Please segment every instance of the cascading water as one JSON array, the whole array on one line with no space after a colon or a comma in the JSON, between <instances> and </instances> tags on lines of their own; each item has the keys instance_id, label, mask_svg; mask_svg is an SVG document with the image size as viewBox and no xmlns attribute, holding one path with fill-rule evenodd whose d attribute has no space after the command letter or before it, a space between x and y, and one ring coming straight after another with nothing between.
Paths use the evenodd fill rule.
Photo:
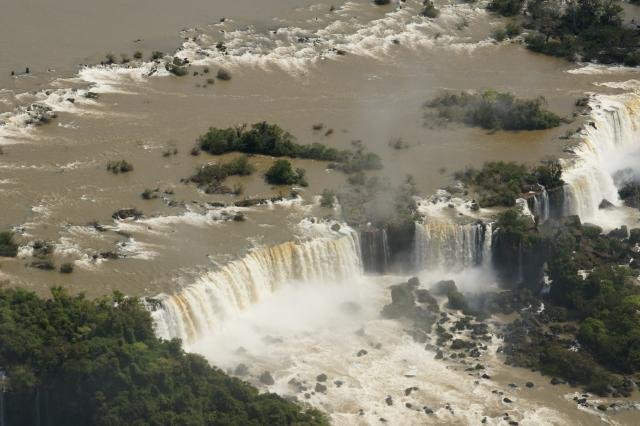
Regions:
<instances>
[{"instance_id":1,"label":"cascading water","mask_svg":"<svg viewBox=\"0 0 640 426\"><path fill-rule=\"evenodd\" d=\"M637 156L640 151L640 95L628 93L623 95L612 96L598 95L590 104L592 109L590 122L586 124L582 133L583 141L574 149L575 157L563 164L563 178L565 182L564 215L578 214L583 221L599 223L607 220L600 212L600 205L604 199L615 205L621 205L614 177L615 173L628 168L638 172Z\"/></svg>"},{"instance_id":2,"label":"cascading water","mask_svg":"<svg viewBox=\"0 0 640 426\"><path fill-rule=\"evenodd\" d=\"M492 228L491 224L485 224L480 222L468 224L460 224L444 222L416 223L415 246L415 265L417 269L426 269L430 270L439 269L460 270L465 268L481 266L491 260Z\"/></svg>"},{"instance_id":3,"label":"cascading water","mask_svg":"<svg viewBox=\"0 0 640 426\"><path fill-rule=\"evenodd\" d=\"M545 188L541 186L541 190L532 194L527 200L529 209L539 223L544 223L549 219L550 215L550 202L548 193Z\"/></svg>"},{"instance_id":4,"label":"cascading water","mask_svg":"<svg viewBox=\"0 0 640 426\"><path fill-rule=\"evenodd\" d=\"M289 242L252 251L242 258L232 262L215 271L208 272L199 278L197 282L172 295L162 295L157 298L152 315L156 324L156 332L159 337L167 339L180 338L188 345L199 339L220 329L225 320L236 315L241 311L258 302L287 283L300 281L309 282L315 281L332 283L347 282L362 274L358 234L350 228L341 227L339 237L327 236L316 238L300 243Z\"/></svg>"},{"instance_id":5,"label":"cascading water","mask_svg":"<svg viewBox=\"0 0 640 426\"><path fill-rule=\"evenodd\" d=\"M385 229L377 229L364 229L360 232L361 250L363 267L365 272L384 273L388 271L391 261L391 256L387 233Z\"/></svg>"}]
</instances>

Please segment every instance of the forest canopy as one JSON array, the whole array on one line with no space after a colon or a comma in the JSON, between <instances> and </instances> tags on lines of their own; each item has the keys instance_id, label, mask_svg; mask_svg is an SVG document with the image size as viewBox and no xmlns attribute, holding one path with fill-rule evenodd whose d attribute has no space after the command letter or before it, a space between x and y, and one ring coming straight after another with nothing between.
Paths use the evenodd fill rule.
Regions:
<instances>
[{"instance_id":1,"label":"forest canopy","mask_svg":"<svg viewBox=\"0 0 640 426\"><path fill-rule=\"evenodd\" d=\"M316 410L303 408L274 394L259 394L257 389L210 366L204 358L183 351L179 340L163 341L155 337L150 314L136 298L126 298L120 294L91 301L81 296L70 296L62 288L53 288L51 299L43 299L28 291L16 289L0 289L0 364L8 377L8 390L5 397L5 414L8 425L33 425L40 419L47 419L47 425L233 425L297 424L312 425L326 424L326 418Z\"/></svg>"}]
</instances>

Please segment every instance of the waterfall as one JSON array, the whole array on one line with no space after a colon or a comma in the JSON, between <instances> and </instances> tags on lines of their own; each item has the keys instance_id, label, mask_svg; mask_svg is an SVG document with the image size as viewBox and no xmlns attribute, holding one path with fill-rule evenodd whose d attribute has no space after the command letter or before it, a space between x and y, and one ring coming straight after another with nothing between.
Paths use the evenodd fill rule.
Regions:
<instances>
[{"instance_id":1,"label":"waterfall","mask_svg":"<svg viewBox=\"0 0 640 426\"><path fill-rule=\"evenodd\" d=\"M544 223L549 219L550 215L550 205L549 194L543 186L540 186L540 191L536 192L532 192L527 200L529 209L532 213L539 223Z\"/></svg>"},{"instance_id":2,"label":"waterfall","mask_svg":"<svg viewBox=\"0 0 640 426\"><path fill-rule=\"evenodd\" d=\"M563 178L566 183L563 211L565 215L578 214L583 221L597 222L605 217L599 214L599 206L605 199L617 206L621 204L613 175L626 168L635 169L637 174L637 155L640 148L640 130L638 121L640 113L640 96L633 93L614 96L598 96L589 104L592 108L591 117L582 133L583 141L574 149L575 157L563 163Z\"/></svg>"},{"instance_id":3,"label":"waterfall","mask_svg":"<svg viewBox=\"0 0 640 426\"><path fill-rule=\"evenodd\" d=\"M415 247L414 254L415 258L414 262L417 269L437 269L441 268L459 270L470 267L481 266L491 260L492 226L480 222L468 224L460 224L443 222L416 223Z\"/></svg>"},{"instance_id":4,"label":"waterfall","mask_svg":"<svg viewBox=\"0 0 640 426\"><path fill-rule=\"evenodd\" d=\"M363 267L365 272L384 273L388 271L391 261L391 256L387 233L385 229L380 229L372 228L370 229L364 229L360 232L361 250Z\"/></svg>"},{"instance_id":5,"label":"waterfall","mask_svg":"<svg viewBox=\"0 0 640 426\"><path fill-rule=\"evenodd\" d=\"M359 242L357 233L349 228L341 227L340 237L326 237L314 238L300 243L288 242L279 245L257 249L217 270L205 273L193 284L172 295L161 295L154 300L155 308L152 313L156 326L156 334L164 339L181 338L187 345L219 329L226 319L233 317L250 306L257 303L283 285L292 282L347 282L362 274Z\"/></svg>"}]
</instances>

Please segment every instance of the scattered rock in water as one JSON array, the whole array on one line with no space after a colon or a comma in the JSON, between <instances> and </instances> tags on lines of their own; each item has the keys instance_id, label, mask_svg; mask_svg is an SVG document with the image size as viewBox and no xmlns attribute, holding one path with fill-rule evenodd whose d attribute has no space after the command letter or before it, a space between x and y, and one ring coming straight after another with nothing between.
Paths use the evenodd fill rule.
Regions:
<instances>
[{"instance_id":1,"label":"scattered rock in water","mask_svg":"<svg viewBox=\"0 0 640 426\"><path fill-rule=\"evenodd\" d=\"M336 223L332 225L330 229L335 232L336 232L340 231L341 227L341 225L337 223Z\"/></svg>"},{"instance_id":2,"label":"scattered rock in water","mask_svg":"<svg viewBox=\"0 0 640 426\"><path fill-rule=\"evenodd\" d=\"M405 396L409 396L413 391L418 391L419 388L415 386L407 388L404 390Z\"/></svg>"},{"instance_id":3,"label":"scattered rock in water","mask_svg":"<svg viewBox=\"0 0 640 426\"><path fill-rule=\"evenodd\" d=\"M442 351L443 350L438 349L434 358L437 359L443 359L444 355Z\"/></svg>"},{"instance_id":4,"label":"scattered rock in water","mask_svg":"<svg viewBox=\"0 0 640 426\"><path fill-rule=\"evenodd\" d=\"M530 382L526 382L525 386L528 388L532 388L534 387L534 383L529 381Z\"/></svg>"},{"instance_id":5,"label":"scattered rock in water","mask_svg":"<svg viewBox=\"0 0 640 426\"><path fill-rule=\"evenodd\" d=\"M486 379L491 379L491 377L487 374L485 373L481 375L481 378Z\"/></svg>"},{"instance_id":6,"label":"scattered rock in water","mask_svg":"<svg viewBox=\"0 0 640 426\"><path fill-rule=\"evenodd\" d=\"M434 411L430 408L426 406L424 407L423 408L423 409L425 413L425 414L430 415L434 414Z\"/></svg>"},{"instance_id":7,"label":"scattered rock in water","mask_svg":"<svg viewBox=\"0 0 640 426\"><path fill-rule=\"evenodd\" d=\"M392 406L393 404L393 400L391 396L387 396L385 399L385 403L389 406Z\"/></svg>"},{"instance_id":8,"label":"scattered rock in water","mask_svg":"<svg viewBox=\"0 0 640 426\"><path fill-rule=\"evenodd\" d=\"M319 382L326 382L328 377L327 376L326 374L322 373L317 376L316 379Z\"/></svg>"},{"instance_id":9,"label":"scattered rock in water","mask_svg":"<svg viewBox=\"0 0 640 426\"><path fill-rule=\"evenodd\" d=\"M368 352L364 349L362 349L358 351L356 355L357 357L361 357L368 354Z\"/></svg>"},{"instance_id":10,"label":"scattered rock in water","mask_svg":"<svg viewBox=\"0 0 640 426\"><path fill-rule=\"evenodd\" d=\"M141 212L135 208L128 208L126 209L121 209L113 213L112 218L118 220L123 220L127 219L132 218L136 220L141 218L145 215Z\"/></svg>"},{"instance_id":11,"label":"scattered rock in water","mask_svg":"<svg viewBox=\"0 0 640 426\"><path fill-rule=\"evenodd\" d=\"M508 384L509 387L514 388L518 388L518 385L514 384L515 383L512 383Z\"/></svg>"},{"instance_id":12,"label":"scattered rock in water","mask_svg":"<svg viewBox=\"0 0 640 426\"><path fill-rule=\"evenodd\" d=\"M339 388L340 387L344 384L344 382L340 380L335 380L334 382L335 386Z\"/></svg>"},{"instance_id":13,"label":"scattered rock in water","mask_svg":"<svg viewBox=\"0 0 640 426\"><path fill-rule=\"evenodd\" d=\"M259 376L259 381L264 384L269 386L275 384L275 381L272 376L270 372L266 371Z\"/></svg>"},{"instance_id":14,"label":"scattered rock in water","mask_svg":"<svg viewBox=\"0 0 640 426\"><path fill-rule=\"evenodd\" d=\"M316 383L315 388L315 392L322 393L326 393L327 389L327 386L320 383Z\"/></svg>"},{"instance_id":15,"label":"scattered rock in water","mask_svg":"<svg viewBox=\"0 0 640 426\"><path fill-rule=\"evenodd\" d=\"M603 404L601 404L597 406L597 409L601 411L607 411L607 406Z\"/></svg>"},{"instance_id":16,"label":"scattered rock in water","mask_svg":"<svg viewBox=\"0 0 640 426\"><path fill-rule=\"evenodd\" d=\"M505 403L509 403L509 404L513 402L510 398L505 397L504 399L503 397L503 402Z\"/></svg>"},{"instance_id":17,"label":"scattered rock in water","mask_svg":"<svg viewBox=\"0 0 640 426\"><path fill-rule=\"evenodd\" d=\"M562 380L555 377L553 377L550 381L551 384L554 385L565 384L566 382Z\"/></svg>"},{"instance_id":18,"label":"scattered rock in water","mask_svg":"<svg viewBox=\"0 0 640 426\"><path fill-rule=\"evenodd\" d=\"M244 376L248 374L249 373L249 369L248 366L243 363L241 363L237 365L234 371L234 374L238 376Z\"/></svg>"},{"instance_id":19,"label":"scattered rock in water","mask_svg":"<svg viewBox=\"0 0 640 426\"><path fill-rule=\"evenodd\" d=\"M599 209L609 209L615 207L614 204L609 201L605 199L603 199L599 205Z\"/></svg>"}]
</instances>

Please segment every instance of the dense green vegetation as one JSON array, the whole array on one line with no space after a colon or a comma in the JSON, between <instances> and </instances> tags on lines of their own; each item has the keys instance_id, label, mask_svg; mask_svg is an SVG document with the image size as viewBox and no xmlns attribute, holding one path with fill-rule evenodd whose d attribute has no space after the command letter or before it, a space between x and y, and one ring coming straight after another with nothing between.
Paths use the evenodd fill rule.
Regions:
<instances>
[{"instance_id":1,"label":"dense green vegetation","mask_svg":"<svg viewBox=\"0 0 640 426\"><path fill-rule=\"evenodd\" d=\"M300 168L294 170L290 162L284 159L277 159L265 174L265 179L269 184L276 185L292 185L309 186L305 179L305 170Z\"/></svg>"},{"instance_id":2,"label":"dense green vegetation","mask_svg":"<svg viewBox=\"0 0 640 426\"><path fill-rule=\"evenodd\" d=\"M540 191L539 184L550 190L561 187L564 183L561 177L562 171L558 161L546 161L535 167L531 167L521 164L510 162L495 161L485 163L481 169L468 168L464 171L455 174L456 178L470 187L477 194L479 203L482 207L503 206L509 207L514 206L517 198L530 191Z\"/></svg>"},{"instance_id":3,"label":"dense green vegetation","mask_svg":"<svg viewBox=\"0 0 640 426\"><path fill-rule=\"evenodd\" d=\"M505 16L520 15L525 26L531 30L525 39L528 48L534 51L551 55L564 57L570 60L595 61L602 63L621 63L631 66L640 65L640 54L638 50L640 35L638 29L625 25L623 21L623 11L618 1L609 0L575 0L564 3L559 0L533 0L526 3L521 0L492 0L488 8Z\"/></svg>"},{"instance_id":4,"label":"dense green vegetation","mask_svg":"<svg viewBox=\"0 0 640 426\"><path fill-rule=\"evenodd\" d=\"M17 255L18 247L14 240L14 234L9 231L2 231L0 234L0 257L14 257Z\"/></svg>"},{"instance_id":5,"label":"dense green vegetation","mask_svg":"<svg viewBox=\"0 0 640 426\"><path fill-rule=\"evenodd\" d=\"M208 193L229 193L233 191L223 185L224 180L230 176L245 176L250 175L256 170L249 162L248 156L242 155L231 161L226 163L207 164L201 167L197 170L196 174L190 177L190 181L194 182Z\"/></svg>"},{"instance_id":6,"label":"dense green vegetation","mask_svg":"<svg viewBox=\"0 0 640 426\"><path fill-rule=\"evenodd\" d=\"M497 13L504 16L513 16L518 15L521 11L524 5L525 1L523 0L491 0L487 7L489 10Z\"/></svg>"},{"instance_id":7,"label":"dense green vegetation","mask_svg":"<svg viewBox=\"0 0 640 426\"><path fill-rule=\"evenodd\" d=\"M437 97L424 105L430 110L426 117L428 121L434 119L449 122L457 122L490 130L531 130L546 129L558 126L561 122L561 118L555 114L544 109L545 99L541 97L531 100L518 99L512 94L499 92L492 90L487 90L479 93L463 92L459 94L447 93Z\"/></svg>"},{"instance_id":8,"label":"dense green vegetation","mask_svg":"<svg viewBox=\"0 0 640 426\"><path fill-rule=\"evenodd\" d=\"M545 299L545 310L536 314L526 314L508 327L505 340L508 361L517 365L536 368L544 372L584 386L589 390L601 394L627 395L632 389L631 383L620 375L640 373L640 288L637 283L640 256L631 249L640 237L640 230L633 230L629 235L624 227L605 236L601 229L592 225L582 225L576 217L566 219L547 235L524 225L516 218L500 218L499 225L514 235L546 242L548 249L541 251L548 266L548 276L552 283Z\"/></svg>"},{"instance_id":9,"label":"dense green vegetation","mask_svg":"<svg viewBox=\"0 0 640 426\"><path fill-rule=\"evenodd\" d=\"M383 168L380 159L376 154L364 152L362 147L355 152L345 150L341 151L318 143L303 145L295 142L293 136L276 125L262 122L252 125L248 131L245 126L221 129L212 127L203 135L199 137L198 144L200 149L214 155L218 155L230 152L241 152L249 154L258 154L271 156L310 159L333 162L332 167L349 173L365 170L373 170Z\"/></svg>"},{"instance_id":10,"label":"dense green vegetation","mask_svg":"<svg viewBox=\"0 0 640 426\"><path fill-rule=\"evenodd\" d=\"M38 422L54 425L310 425L327 424L326 419L317 411L304 409L273 394L258 394L256 389L211 367L201 356L184 353L179 340L161 341L154 336L151 317L138 300L116 294L112 297L89 301L81 296L73 297L58 288L52 290L52 299L44 300L25 290L0 289L0 364L8 376L8 390L5 396L6 423L12 425L32 425Z\"/></svg>"}]
</instances>

